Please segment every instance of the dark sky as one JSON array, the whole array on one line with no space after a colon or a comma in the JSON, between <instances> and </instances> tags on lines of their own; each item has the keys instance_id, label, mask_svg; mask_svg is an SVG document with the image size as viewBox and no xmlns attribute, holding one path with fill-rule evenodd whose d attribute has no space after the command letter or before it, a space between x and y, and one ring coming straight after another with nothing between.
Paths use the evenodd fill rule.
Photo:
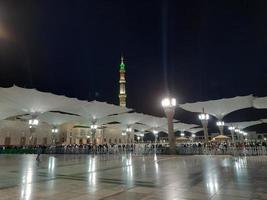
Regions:
<instances>
[{"instance_id":1,"label":"dark sky","mask_svg":"<svg viewBox=\"0 0 267 200\"><path fill-rule=\"evenodd\" d=\"M121 52L125 57L127 76L127 84L128 106L139 112L158 115L163 113L159 102L169 88L170 92L177 98L180 103L200 101L252 94L259 96L267 96L267 61L266 57L267 37L267 0L217 1L194 0L184 1L144 0L140 1L132 0L95 0L0 0L0 86L6 86L14 84L25 87L34 87L42 91L47 91L81 99L106 101L113 104L118 104L118 72ZM244 120L252 116L250 119L267 116L265 111L255 111L251 109L245 112ZM184 117L185 121L191 117L184 112L179 110L178 117Z\"/></svg>"}]
</instances>

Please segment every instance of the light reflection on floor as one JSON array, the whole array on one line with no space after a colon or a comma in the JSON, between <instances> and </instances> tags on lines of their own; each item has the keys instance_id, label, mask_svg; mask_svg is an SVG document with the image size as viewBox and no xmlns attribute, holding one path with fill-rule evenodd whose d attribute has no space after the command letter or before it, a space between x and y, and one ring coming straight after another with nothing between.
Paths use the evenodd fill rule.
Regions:
<instances>
[{"instance_id":1,"label":"light reflection on floor","mask_svg":"<svg viewBox=\"0 0 267 200\"><path fill-rule=\"evenodd\" d=\"M47 199L81 200L86 199L173 199L263 199L267 199L267 157L247 157L237 158L218 156L162 156L158 155L142 156L135 156L131 154L125 154L121 155L105 155L101 156L79 155L42 155L40 164L35 159L35 155L0 155L0 200L7 200L22 199L20 200Z\"/></svg>"}]
</instances>

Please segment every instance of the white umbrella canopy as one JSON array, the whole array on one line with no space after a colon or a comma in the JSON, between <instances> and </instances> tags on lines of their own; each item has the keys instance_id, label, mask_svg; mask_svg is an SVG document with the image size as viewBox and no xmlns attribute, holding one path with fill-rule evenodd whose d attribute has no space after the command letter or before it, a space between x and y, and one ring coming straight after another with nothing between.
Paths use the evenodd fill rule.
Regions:
<instances>
[{"instance_id":1,"label":"white umbrella canopy","mask_svg":"<svg viewBox=\"0 0 267 200\"><path fill-rule=\"evenodd\" d=\"M188 129L187 132L189 132L193 134L197 133L198 132L203 131L203 128L191 128L193 129Z\"/></svg>"},{"instance_id":2,"label":"white umbrella canopy","mask_svg":"<svg viewBox=\"0 0 267 200\"><path fill-rule=\"evenodd\" d=\"M116 124L106 124L105 127L108 128L114 128L118 129L122 131L126 131L127 125L118 123Z\"/></svg>"},{"instance_id":3,"label":"white umbrella canopy","mask_svg":"<svg viewBox=\"0 0 267 200\"><path fill-rule=\"evenodd\" d=\"M65 107L60 108L60 111L76 114L81 116L89 120L90 121L98 120L107 116L116 114L123 113L131 111L131 109L126 108L104 102L94 101L89 102L85 101L81 101L81 102L71 106Z\"/></svg>"},{"instance_id":4,"label":"white umbrella canopy","mask_svg":"<svg viewBox=\"0 0 267 200\"><path fill-rule=\"evenodd\" d=\"M143 136L144 134L144 132L134 132L135 135L139 136Z\"/></svg>"},{"instance_id":5,"label":"white umbrella canopy","mask_svg":"<svg viewBox=\"0 0 267 200\"><path fill-rule=\"evenodd\" d=\"M11 117L26 114L23 111L15 108L12 108L5 104L0 102L0 120L1 120Z\"/></svg>"},{"instance_id":6,"label":"white umbrella canopy","mask_svg":"<svg viewBox=\"0 0 267 200\"><path fill-rule=\"evenodd\" d=\"M104 117L100 119L97 120L96 123L98 126L104 125L108 124L112 122L116 122L113 116L107 116L105 117Z\"/></svg>"},{"instance_id":7,"label":"white umbrella canopy","mask_svg":"<svg viewBox=\"0 0 267 200\"><path fill-rule=\"evenodd\" d=\"M204 101L206 102L186 103L179 106L185 110L192 112L202 112L204 107L205 114L206 113L210 114L214 116L218 119L223 119L223 117L232 112L242 109L252 107L252 102L254 97L251 95L247 95L249 96L239 96L231 98L227 98L216 100Z\"/></svg>"},{"instance_id":8,"label":"white umbrella canopy","mask_svg":"<svg viewBox=\"0 0 267 200\"><path fill-rule=\"evenodd\" d=\"M79 122L83 120L82 117L74 115L65 114L54 112L47 112L38 116L38 120L42 121L40 122L45 122L51 125L55 126L59 126L65 123L72 122Z\"/></svg>"},{"instance_id":9,"label":"white umbrella canopy","mask_svg":"<svg viewBox=\"0 0 267 200\"><path fill-rule=\"evenodd\" d=\"M192 124L188 124L180 122L176 123L173 123L174 131L186 131L192 128L198 127L200 125ZM166 130L168 129L168 126L166 125L165 124L162 128Z\"/></svg>"},{"instance_id":10,"label":"white umbrella canopy","mask_svg":"<svg viewBox=\"0 0 267 200\"><path fill-rule=\"evenodd\" d=\"M144 114L138 113L123 113L121 114L116 115L112 116L111 116L114 120L115 121L125 125L132 125L138 122L142 121L143 117L144 119Z\"/></svg>"},{"instance_id":11,"label":"white umbrella canopy","mask_svg":"<svg viewBox=\"0 0 267 200\"><path fill-rule=\"evenodd\" d=\"M148 130L152 128L153 127L148 126L144 124L133 124L133 126L132 127L137 130L141 132L147 131Z\"/></svg>"},{"instance_id":12,"label":"white umbrella canopy","mask_svg":"<svg viewBox=\"0 0 267 200\"><path fill-rule=\"evenodd\" d=\"M149 115L144 115L144 117L141 122L141 123L151 127L152 128L158 128L163 126L167 124L168 122L167 118L163 117L157 117Z\"/></svg>"},{"instance_id":13,"label":"white umbrella canopy","mask_svg":"<svg viewBox=\"0 0 267 200\"><path fill-rule=\"evenodd\" d=\"M260 124L263 122L259 120L256 121L251 121L235 122L229 122L224 125L229 126L233 126L240 129L244 129L251 126L255 125Z\"/></svg>"},{"instance_id":14,"label":"white umbrella canopy","mask_svg":"<svg viewBox=\"0 0 267 200\"><path fill-rule=\"evenodd\" d=\"M64 96L56 95L51 93L41 92L35 89L29 89L23 88L16 86L12 86L14 87L4 88L0 87L0 102L14 109L19 110L25 113L30 114L34 114L38 116L41 113L57 109L59 107L68 105L75 99L68 98Z\"/></svg>"},{"instance_id":15,"label":"white umbrella canopy","mask_svg":"<svg viewBox=\"0 0 267 200\"><path fill-rule=\"evenodd\" d=\"M253 107L259 109L266 109L267 107L267 97L255 97L253 101Z\"/></svg>"}]
</instances>

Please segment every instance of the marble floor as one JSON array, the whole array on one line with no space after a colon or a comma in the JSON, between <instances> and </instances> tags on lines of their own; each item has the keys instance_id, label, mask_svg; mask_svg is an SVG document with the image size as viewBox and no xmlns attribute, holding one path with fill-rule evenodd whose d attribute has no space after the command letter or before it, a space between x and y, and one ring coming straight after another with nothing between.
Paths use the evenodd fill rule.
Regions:
<instances>
[{"instance_id":1,"label":"marble floor","mask_svg":"<svg viewBox=\"0 0 267 200\"><path fill-rule=\"evenodd\" d=\"M267 157L252 157L234 158L227 156L160 156L104 155L100 156L80 155L42 155L40 163L35 160L35 155L0 155L0 200L14 200L18 199L25 200L92 200L96 199L109 200L125 200L130 199L151 200L164 199L162 200L209 199L213 200L220 199L231 200L254 199L256 200L267 199Z\"/></svg>"}]
</instances>

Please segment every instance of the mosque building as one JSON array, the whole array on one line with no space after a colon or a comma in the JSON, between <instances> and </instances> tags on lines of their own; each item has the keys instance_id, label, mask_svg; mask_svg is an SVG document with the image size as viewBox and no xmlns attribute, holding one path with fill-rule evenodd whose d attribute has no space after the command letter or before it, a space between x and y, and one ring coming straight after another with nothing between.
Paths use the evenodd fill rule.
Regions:
<instances>
[{"instance_id":1,"label":"mosque building","mask_svg":"<svg viewBox=\"0 0 267 200\"><path fill-rule=\"evenodd\" d=\"M57 144L89 144L94 143L98 144L109 143L125 143L127 142L132 143L134 139L133 133L128 135L130 136L122 135L123 130L124 131L120 125L115 123L113 124L102 125L97 127L93 142L92 135L92 131L90 125L83 123L71 122L63 123L59 125L55 128L47 123L40 122L38 126L35 129L29 128L29 119L18 116L15 117L11 117L0 122L0 145L37 145L44 144L42 145ZM121 57L121 62L119 66L119 105L126 108L126 87L125 66L124 59L125 58Z\"/></svg>"}]
</instances>

